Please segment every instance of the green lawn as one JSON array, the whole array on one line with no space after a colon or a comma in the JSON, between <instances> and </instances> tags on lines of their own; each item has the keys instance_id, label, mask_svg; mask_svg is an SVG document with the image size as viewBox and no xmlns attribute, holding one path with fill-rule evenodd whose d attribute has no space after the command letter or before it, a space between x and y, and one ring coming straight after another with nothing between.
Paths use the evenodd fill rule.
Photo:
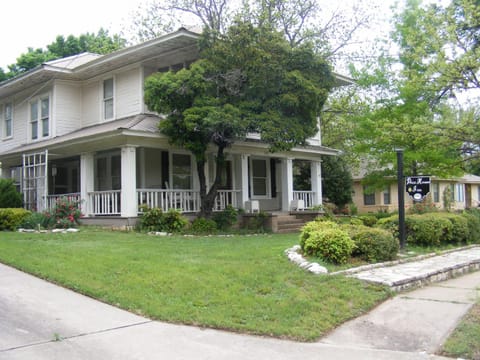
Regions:
<instances>
[{"instance_id":1,"label":"green lawn","mask_svg":"<svg viewBox=\"0 0 480 360\"><path fill-rule=\"evenodd\" d=\"M2 233L0 241L0 261L119 307L159 320L307 341L315 340L347 319L360 315L388 297L390 293L386 288L366 284L357 280L338 276L320 276L310 274L290 263L284 254L284 250L297 243L298 234L221 237L159 237L136 233L114 232L82 228L80 233L52 234Z\"/></svg>"}]
</instances>

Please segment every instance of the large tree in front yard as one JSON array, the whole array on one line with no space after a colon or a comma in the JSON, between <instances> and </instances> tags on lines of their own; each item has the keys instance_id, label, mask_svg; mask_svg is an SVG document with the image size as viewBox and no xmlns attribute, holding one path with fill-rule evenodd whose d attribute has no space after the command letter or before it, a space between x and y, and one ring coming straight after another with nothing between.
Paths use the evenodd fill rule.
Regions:
<instances>
[{"instance_id":1,"label":"large tree in front yard","mask_svg":"<svg viewBox=\"0 0 480 360\"><path fill-rule=\"evenodd\" d=\"M258 27L248 23L240 23L229 28L225 35L206 32L201 39L201 58L187 69L176 72L158 73L148 78L145 85L145 102L150 109L167 116L160 124L160 131L169 137L172 143L190 150L195 157L200 186L201 214L207 217L211 214L225 161L225 150L239 139L244 139L249 132L258 132L272 152L288 150L297 145L304 145L307 139L317 132L317 117L326 99L333 82L329 66L307 44L292 48L282 35L270 28ZM216 151L216 177L211 187L207 189L205 170L206 154L209 147L214 147Z\"/></svg>"}]
</instances>

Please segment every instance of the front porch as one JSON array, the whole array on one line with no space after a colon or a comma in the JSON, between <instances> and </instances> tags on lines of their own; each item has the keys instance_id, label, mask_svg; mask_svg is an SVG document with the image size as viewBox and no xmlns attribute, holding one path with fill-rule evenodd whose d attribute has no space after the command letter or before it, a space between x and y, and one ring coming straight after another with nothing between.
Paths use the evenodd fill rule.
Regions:
<instances>
[{"instance_id":1,"label":"front porch","mask_svg":"<svg viewBox=\"0 0 480 360\"><path fill-rule=\"evenodd\" d=\"M172 209L185 213L194 214L200 212L200 198L199 183L193 155L179 149L166 149L129 146L124 146L119 149L87 153L72 158L48 159L45 171L47 175L45 179L46 195L38 194L37 208L51 208L59 198L65 197L81 202L84 217L99 217L112 216L130 218L138 216L144 207L159 208L165 211ZM302 164L308 163L308 190L294 190L295 178L301 172L296 171L297 159L261 154L249 154L229 153L227 157L213 211L222 211L228 206L247 211L263 211L268 212L312 209L321 205L321 169L319 160L301 160ZM208 189L217 175L213 152L208 157L205 169Z\"/></svg>"}]
</instances>

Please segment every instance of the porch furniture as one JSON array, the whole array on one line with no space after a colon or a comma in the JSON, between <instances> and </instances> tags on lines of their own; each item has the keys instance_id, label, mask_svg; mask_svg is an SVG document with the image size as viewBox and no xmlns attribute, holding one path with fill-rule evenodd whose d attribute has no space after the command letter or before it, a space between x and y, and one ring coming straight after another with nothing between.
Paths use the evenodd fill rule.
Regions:
<instances>
[{"instance_id":1,"label":"porch furniture","mask_svg":"<svg viewBox=\"0 0 480 360\"><path fill-rule=\"evenodd\" d=\"M305 206L305 201L301 199L295 199L297 200L292 200L290 206L291 211L304 211L306 207Z\"/></svg>"},{"instance_id":2,"label":"porch furniture","mask_svg":"<svg viewBox=\"0 0 480 360\"><path fill-rule=\"evenodd\" d=\"M245 210L249 213L260 212L259 202L260 201L256 200L245 201Z\"/></svg>"}]
</instances>

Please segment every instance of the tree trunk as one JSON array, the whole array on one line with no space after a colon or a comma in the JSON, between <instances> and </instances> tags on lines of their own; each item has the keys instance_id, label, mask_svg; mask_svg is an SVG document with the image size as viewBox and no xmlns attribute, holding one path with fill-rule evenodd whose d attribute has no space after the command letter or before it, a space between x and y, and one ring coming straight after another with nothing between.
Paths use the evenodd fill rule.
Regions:
<instances>
[{"instance_id":1,"label":"tree trunk","mask_svg":"<svg viewBox=\"0 0 480 360\"><path fill-rule=\"evenodd\" d=\"M206 165L205 157L201 160L197 160L197 170L199 179L200 187L200 217L210 218L212 214L215 203L215 199L217 195L219 186L221 182L221 175L225 166L225 157L224 152L225 146L218 146L216 160L216 174L214 182L210 188L207 193L205 170L205 163Z\"/></svg>"}]
</instances>

